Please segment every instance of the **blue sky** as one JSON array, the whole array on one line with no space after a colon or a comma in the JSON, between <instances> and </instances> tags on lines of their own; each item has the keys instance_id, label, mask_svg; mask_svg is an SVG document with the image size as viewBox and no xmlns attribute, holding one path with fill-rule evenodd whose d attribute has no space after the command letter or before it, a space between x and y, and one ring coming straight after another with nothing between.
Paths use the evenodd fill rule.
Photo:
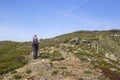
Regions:
<instances>
[{"instance_id":1,"label":"blue sky","mask_svg":"<svg viewBox=\"0 0 120 80\"><path fill-rule=\"evenodd\" d=\"M35 33L36 34L37 34L39 38L49 38L54 37L59 35L76 31L81 30L101 30L116 29L120 29L120 0L0 0L0 40L4 40L23 41L30 41Z\"/></svg>"}]
</instances>

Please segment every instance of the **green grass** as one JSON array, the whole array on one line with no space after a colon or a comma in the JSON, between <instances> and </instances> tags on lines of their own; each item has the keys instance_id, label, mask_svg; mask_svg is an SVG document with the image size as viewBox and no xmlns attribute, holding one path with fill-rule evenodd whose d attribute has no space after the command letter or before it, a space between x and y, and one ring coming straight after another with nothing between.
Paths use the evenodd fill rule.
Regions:
<instances>
[{"instance_id":1,"label":"green grass","mask_svg":"<svg viewBox=\"0 0 120 80\"><path fill-rule=\"evenodd\" d=\"M51 53L51 59L52 61L59 60L57 61L62 60L64 59L62 55L62 53L61 55L59 51L53 51L55 52Z\"/></svg>"},{"instance_id":2,"label":"green grass","mask_svg":"<svg viewBox=\"0 0 120 80\"><path fill-rule=\"evenodd\" d=\"M64 59L62 55L62 53L61 55L59 51L55 51L52 53L42 53L40 56L40 58L44 59L48 58L52 61L59 60L57 61L62 60Z\"/></svg>"},{"instance_id":3,"label":"green grass","mask_svg":"<svg viewBox=\"0 0 120 80\"><path fill-rule=\"evenodd\" d=\"M14 70L14 71L11 72L11 74L14 74L18 72Z\"/></svg>"},{"instance_id":4,"label":"green grass","mask_svg":"<svg viewBox=\"0 0 120 80\"><path fill-rule=\"evenodd\" d=\"M32 73L32 71L30 70L26 70L27 75L28 74Z\"/></svg>"},{"instance_id":5,"label":"green grass","mask_svg":"<svg viewBox=\"0 0 120 80\"><path fill-rule=\"evenodd\" d=\"M45 59L46 58L50 58L50 53L41 53L40 56L40 58Z\"/></svg>"},{"instance_id":6,"label":"green grass","mask_svg":"<svg viewBox=\"0 0 120 80\"><path fill-rule=\"evenodd\" d=\"M81 60L86 61L87 61L87 57L90 57L90 54L88 54L85 52L78 52L73 54Z\"/></svg>"},{"instance_id":7,"label":"green grass","mask_svg":"<svg viewBox=\"0 0 120 80\"><path fill-rule=\"evenodd\" d=\"M54 70L56 71L53 71L51 75L54 76L58 74L58 70Z\"/></svg>"},{"instance_id":8,"label":"green grass","mask_svg":"<svg viewBox=\"0 0 120 80\"><path fill-rule=\"evenodd\" d=\"M27 45L27 43L12 42L7 41L9 42L6 41L4 42L0 42L0 47L1 45L0 50L0 56L1 54L0 59L0 74L3 74L8 72L11 71L15 70L15 69L20 67L27 63L27 60L25 59L25 55L30 52L30 48L23 45Z\"/></svg>"},{"instance_id":9,"label":"green grass","mask_svg":"<svg viewBox=\"0 0 120 80\"><path fill-rule=\"evenodd\" d=\"M13 76L15 77L13 78L17 79L21 79L23 77L21 75L17 74Z\"/></svg>"},{"instance_id":10,"label":"green grass","mask_svg":"<svg viewBox=\"0 0 120 80\"><path fill-rule=\"evenodd\" d=\"M84 73L87 74L91 74L93 72L89 70L85 70Z\"/></svg>"}]
</instances>

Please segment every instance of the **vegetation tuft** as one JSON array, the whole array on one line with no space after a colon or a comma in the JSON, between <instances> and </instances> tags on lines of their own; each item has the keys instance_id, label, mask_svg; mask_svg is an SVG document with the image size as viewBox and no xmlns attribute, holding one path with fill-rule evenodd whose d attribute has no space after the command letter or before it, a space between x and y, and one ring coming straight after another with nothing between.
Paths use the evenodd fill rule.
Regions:
<instances>
[{"instance_id":1,"label":"vegetation tuft","mask_svg":"<svg viewBox=\"0 0 120 80\"><path fill-rule=\"evenodd\" d=\"M54 70L56 71L53 71L51 75L54 76L58 74L58 70Z\"/></svg>"},{"instance_id":2,"label":"vegetation tuft","mask_svg":"<svg viewBox=\"0 0 120 80\"><path fill-rule=\"evenodd\" d=\"M15 77L13 78L17 79L21 79L23 77L21 75L17 74L13 76Z\"/></svg>"},{"instance_id":3,"label":"vegetation tuft","mask_svg":"<svg viewBox=\"0 0 120 80\"><path fill-rule=\"evenodd\" d=\"M30 70L26 70L27 75L28 74L31 74L33 72Z\"/></svg>"},{"instance_id":4,"label":"vegetation tuft","mask_svg":"<svg viewBox=\"0 0 120 80\"><path fill-rule=\"evenodd\" d=\"M40 58L45 59L46 58L50 58L50 53L41 53Z\"/></svg>"},{"instance_id":5,"label":"vegetation tuft","mask_svg":"<svg viewBox=\"0 0 120 80\"><path fill-rule=\"evenodd\" d=\"M62 60L64 59L62 55L62 53L61 55L59 51L53 51L55 52L51 53L51 59L52 61L59 60L57 61Z\"/></svg>"},{"instance_id":6,"label":"vegetation tuft","mask_svg":"<svg viewBox=\"0 0 120 80\"><path fill-rule=\"evenodd\" d=\"M93 73L89 70L85 70L84 73L89 74Z\"/></svg>"}]
</instances>

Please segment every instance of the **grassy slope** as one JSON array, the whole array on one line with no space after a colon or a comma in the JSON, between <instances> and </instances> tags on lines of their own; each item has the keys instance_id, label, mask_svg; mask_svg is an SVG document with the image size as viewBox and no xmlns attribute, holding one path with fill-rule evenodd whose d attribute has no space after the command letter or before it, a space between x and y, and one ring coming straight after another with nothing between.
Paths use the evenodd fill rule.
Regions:
<instances>
[{"instance_id":1,"label":"grassy slope","mask_svg":"<svg viewBox=\"0 0 120 80\"><path fill-rule=\"evenodd\" d=\"M101 71L102 69L104 75L107 77L108 77L112 80L119 80L120 76L120 68L118 67L120 64L120 53L119 55L120 51L120 30L110 30L108 31L79 31L68 34L63 35L55 37L56 38L53 38L41 41L41 42L45 44L43 46L41 43L41 47L48 46L52 46L50 45L54 46L56 44L61 43L65 43L69 42L69 40L76 37L81 39L85 39L91 42L91 43L95 41L94 39L98 39L97 43L99 46L98 50L99 50L98 54L96 54L96 49L90 47L83 44L78 45L78 48L82 48L83 51L82 52L78 52L78 53L74 55L80 58L80 59L86 61L88 58L92 60L91 63L96 67L101 68ZM109 62L105 61L104 62L105 56L106 52L107 53L114 54L117 56L118 60L119 61L109 60ZM110 69L115 69L115 71L113 71ZM88 53L85 52L88 51ZM108 73L109 71L109 75ZM117 35L119 36L116 36Z\"/></svg>"},{"instance_id":2,"label":"grassy slope","mask_svg":"<svg viewBox=\"0 0 120 80\"><path fill-rule=\"evenodd\" d=\"M111 30L109 31L77 31L75 32L62 35L52 38L48 39L44 39L44 41L42 38L41 42L41 46L40 44L41 49L43 47L49 46L47 47L55 45L59 43L65 43L69 42L69 40L76 37L82 39L87 39L88 40L96 38L97 39L101 39L101 42L105 41L107 36L109 39L106 39L109 40L110 39L111 40L115 42L116 43L118 44L116 45L120 45L120 41L119 43L120 38L118 37L113 36L113 35L118 34L120 35L120 29L119 31L115 30L117 31Z\"/></svg>"},{"instance_id":3,"label":"grassy slope","mask_svg":"<svg viewBox=\"0 0 120 80\"><path fill-rule=\"evenodd\" d=\"M94 60L96 60L97 61L93 61L94 65L102 68L108 68L108 70L110 66L114 67L114 65L109 64L103 61L102 61L98 61L103 59L103 55L107 52L111 53L115 53L120 60L120 49L119 51L120 47L120 36L113 36L117 34L120 35L120 31L113 30L111 31L79 31L68 34L63 35L48 39L44 39L44 40L42 39L40 44L40 48L46 47L53 46L60 43L65 43L69 42L70 39L76 37L80 38L81 39L85 39L90 41L91 42L93 41L90 39L99 39L98 43L99 45L99 53L97 56L96 51L97 50L89 48L88 46L83 45L81 44L77 46L81 48L85 51L80 52L75 55L83 59L84 61L84 56L86 59L86 56ZM31 48L29 44L31 43L26 43L10 42L0 42L0 74L5 73L9 71L14 70L16 68L20 67L26 63L27 62L24 57L23 55L25 55L30 52L30 48ZM86 50L90 52L88 53L84 52L87 51ZM103 65L101 65L101 62L102 62ZM120 64L118 63L114 62L117 64Z\"/></svg>"},{"instance_id":4,"label":"grassy slope","mask_svg":"<svg viewBox=\"0 0 120 80\"><path fill-rule=\"evenodd\" d=\"M24 57L25 54L30 52L30 48L28 47L27 46L28 43L23 43L8 41L4 41L0 42L0 74L2 74L15 69L22 66L26 63L27 63L27 60L25 60L25 55Z\"/></svg>"}]
</instances>

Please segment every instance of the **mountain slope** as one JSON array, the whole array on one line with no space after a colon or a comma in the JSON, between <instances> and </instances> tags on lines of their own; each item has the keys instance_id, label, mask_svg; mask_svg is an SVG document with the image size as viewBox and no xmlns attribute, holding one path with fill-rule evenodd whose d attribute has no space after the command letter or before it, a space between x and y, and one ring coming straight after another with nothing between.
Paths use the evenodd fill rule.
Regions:
<instances>
[{"instance_id":1,"label":"mountain slope","mask_svg":"<svg viewBox=\"0 0 120 80\"><path fill-rule=\"evenodd\" d=\"M30 48L26 45L29 44L27 42L25 43L26 42L22 43L18 42L6 41L1 41L0 44L0 74L6 73L15 69L22 66L27 63L27 60L25 60L25 56L24 55L30 52Z\"/></svg>"},{"instance_id":2,"label":"mountain slope","mask_svg":"<svg viewBox=\"0 0 120 80\"><path fill-rule=\"evenodd\" d=\"M39 58L35 60L33 59L32 58L32 53L28 53L30 54L27 56L28 63L24 66L6 74L2 76L1 75L1 79L6 80L11 80L15 79L26 80L119 80L120 78L120 49L120 31L118 30L111 30L107 31L79 31L63 35L48 39L42 39L40 44L39 51ZM26 47L30 49L31 47L30 43L26 43L28 44L23 43ZM27 53L29 52L24 51ZM10 51L12 49L11 47Z\"/></svg>"},{"instance_id":3,"label":"mountain slope","mask_svg":"<svg viewBox=\"0 0 120 80\"><path fill-rule=\"evenodd\" d=\"M44 51L44 49L40 49L41 52L39 53L41 54L39 58L35 60L30 57L32 56L29 56L29 60L28 65L27 63L24 67L17 69L16 68L16 73L12 74L13 73L10 73L4 76L3 80L8 79L15 79L13 78L17 79L16 76L17 75L21 76L21 78L19 79L24 80L24 79L29 80L42 80L40 79L45 80L95 80L99 78L100 80L100 78L104 78L100 72L102 71L98 69L95 69L98 71L94 71L93 68L93 66L88 62L86 62L79 60L80 59L74 56L74 52L65 51L67 50L65 49L69 49L71 46L72 45L64 44L59 44L58 47L53 47L55 46L50 47L46 47ZM64 49L59 47L64 47L65 50L63 50ZM75 47L74 45L72 48Z\"/></svg>"}]
</instances>

